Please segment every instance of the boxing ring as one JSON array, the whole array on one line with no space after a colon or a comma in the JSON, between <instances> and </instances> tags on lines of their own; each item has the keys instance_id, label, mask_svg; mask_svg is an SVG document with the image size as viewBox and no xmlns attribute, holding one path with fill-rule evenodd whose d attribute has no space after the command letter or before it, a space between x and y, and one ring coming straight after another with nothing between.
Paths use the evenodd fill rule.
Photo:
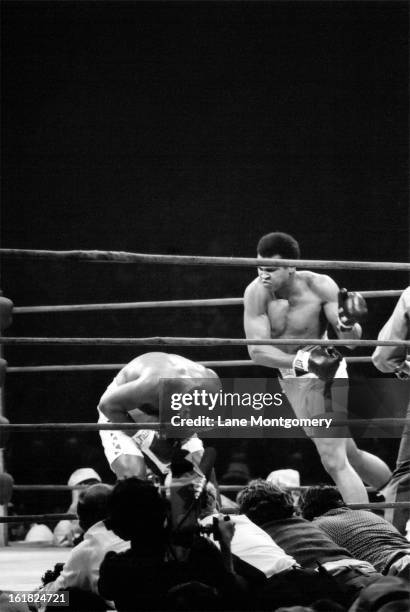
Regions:
<instances>
[{"instance_id":1,"label":"boxing ring","mask_svg":"<svg viewBox=\"0 0 410 612\"><path fill-rule=\"evenodd\" d=\"M198 347L265 345L279 346L286 345L347 346L355 347L400 346L410 349L410 341L346 340L331 340L298 338L265 340L237 338L187 337L160 336L135 338L49 337L19 337L8 335L0 335L0 347L25 345L36 346L128 346L168 348L173 346ZM69 263L74 261L125 264L168 265L253 268L272 265L270 259L161 255L106 251L51 251L12 249L0 249L0 256L5 260L9 259L20 260L28 258L41 261L50 260ZM11 324L12 316L42 313L150 309L242 306L244 301L241 297L182 300L36 306L15 306L7 297L0 297L0 334ZM28 590L37 587L42 572L57 562L65 561L71 549L52 548L36 550L32 547L14 545L0 548L0 589ZM62 519L75 519L76 515L68 513L6 516L6 508L13 491L69 491L82 488L63 485L14 483L11 477L5 473L0 459L0 537L0 544L7 544L7 524L30 521L58 521ZM37 432L52 431L79 432L111 430L161 429L161 423L72 423L68 422L50 423L10 423L4 416L0 418L0 440L10 432L32 431ZM275 266L280 267L292 266L313 269L336 269L410 272L410 264L397 262L372 262L275 259ZM0 358L0 380L2 385L7 376L22 376L26 373L47 372L88 371L119 370L125 363L100 363L70 365L56 364L33 366L12 366ZM218 369L256 366L251 360L229 360L197 361L205 366ZM409 502L377 502L362 504L350 504L354 508L377 509L399 507L410 507ZM403 290L386 290L360 291L364 298L386 298L399 296ZM371 419L376 426L385 424L402 425L407 421L403 418ZM371 356L347 357L347 363L371 363ZM221 492L238 491L240 486L220 486ZM22 563L28 564L34 570L22 575ZM345 419L336 421L338 425L351 425L352 421ZM355 419L353 424L368 424L368 419Z\"/></svg>"}]
</instances>

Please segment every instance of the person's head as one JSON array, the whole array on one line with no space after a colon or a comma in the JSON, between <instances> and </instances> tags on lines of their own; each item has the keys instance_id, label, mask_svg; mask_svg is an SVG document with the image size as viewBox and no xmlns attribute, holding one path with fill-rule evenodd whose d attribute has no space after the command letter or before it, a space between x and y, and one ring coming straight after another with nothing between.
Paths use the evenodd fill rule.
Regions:
<instances>
[{"instance_id":1,"label":"person's head","mask_svg":"<svg viewBox=\"0 0 410 612\"><path fill-rule=\"evenodd\" d=\"M300 486L300 475L299 471L289 468L284 469L280 469L272 471L266 478L266 481L281 488L294 488L296 489L291 491L295 506L297 507L300 495L298 489Z\"/></svg>"},{"instance_id":2,"label":"person's head","mask_svg":"<svg viewBox=\"0 0 410 612\"><path fill-rule=\"evenodd\" d=\"M106 523L108 528L112 529L116 535L125 540L154 541L164 541L167 516L167 507L157 488L150 482L133 477L117 482L110 497L109 504L109 518Z\"/></svg>"},{"instance_id":3,"label":"person's head","mask_svg":"<svg viewBox=\"0 0 410 612\"><path fill-rule=\"evenodd\" d=\"M102 482L101 478L97 472L93 468L89 467L83 467L75 470L70 476L67 482L68 486L74 487L79 485L86 486ZM71 511L75 512L78 501L80 490L72 490L72 501L70 507Z\"/></svg>"},{"instance_id":4,"label":"person's head","mask_svg":"<svg viewBox=\"0 0 410 612\"><path fill-rule=\"evenodd\" d=\"M257 258L272 259L272 266L266 267L258 267L258 273L259 277L264 286L275 291L286 285L290 278L295 272L295 267L279 267L274 265L274 260L283 259L300 259L300 251L298 243L293 237L288 234L280 232L273 232L263 236L259 241L257 247Z\"/></svg>"},{"instance_id":5,"label":"person's head","mask_svg":"<svg viewBox=\"0 0 410 612\"><path fill-rule=\"evenodd\" d=\"M237 501L240 513L247 515L250 520L259 525L275 520L292 517L295 511L292 494L264 480L260 479L251 481L243 490L238 493Z\"/></svg>"},{"instance_id":6,"label":"person's head","mask_svg":"<svg viewBox=\"0 0 410 612\"><path fill-rule=\"evenodd\" d=\"M221 485L245 486L251 479L249 467L247 464L241 461L234 461L229 464L226 472L222 475L219 481ZM234 502L236 498L236 491L226 491L224 496Z\"/></svg>"},{"instance_id":7,"label":"person's head","mask_svg":"<svg viewBox=\"0 0 410 612\"><path fill-rule=\"evenodd\" d=\"M109 499L112 493L112 487L109 485L100 483L90 485L86 490L80 492L77 507L77 512L79 519L80 526L84 532L88 530L94 524L107 518L108 514L108 507Z\"/></svg>"},{"instance_id":8,"label":"person's head","mask_svg":"<svg viewBox=\"0 0 410 612\"><path fill-rule=\"evenodd\" d=\"M327 485L310 486L302 495L299 504L300 509L303 517L308 520L312 520L316 517L318 517L330 510L341 507L346 505L339 491L336 487Z\"/></svg>"}]
</instances>

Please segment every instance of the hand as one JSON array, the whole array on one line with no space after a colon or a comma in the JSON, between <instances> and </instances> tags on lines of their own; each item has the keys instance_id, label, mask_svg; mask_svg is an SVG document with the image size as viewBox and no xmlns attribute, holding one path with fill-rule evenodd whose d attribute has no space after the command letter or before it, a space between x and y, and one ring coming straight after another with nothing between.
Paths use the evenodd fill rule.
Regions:
<instances>
[{"instance_id":1,"label":"hand","mask_svg":"<svg viewBox=\"0 0 410 612\"><path fill-rule=\"evenodd\" d=\"M349 331L353 328L354 324L363 320L366 316L368 312L366 302L361 294L357 292L349 292L345 289L340 289L338 296L338 300L339 304L338 309L338 322L337 326L340 331L345 332Z\"/></svg>"},{"instance_id":2,"label":"hand","mask_svg":"<svg viewBox=\"0 0 410 612\"><path fill-rule=\"evenodd\" d=\"M235 532L235 524L233 523L228 515L219 515L218 517L214 517L213 522L215 527L218 534L218 540L226 546L229 546L231 542Z\"/></svg>"},{"instance_id":3,"label":"hand","mask_svg":"<svg viewBox=\"0 0 410 612\"><path fill-rule=\"evenodd\" d=\"M300 376L309 372L314 374L319 378L323 380L329 380L333 379L336 372L342 359L342 355L332 347L319 347L321 346L308 349L301 349L297 352L293 361L293 366L296 376Z\"/></svg>"},{"instance_id":4,"label":"hand","mask_svg":"<svg viewBox=\"0 0 410 612\"><path fill-rule=\"evenodd\" d=\"M389 575L398 576L404 577L405 572L408 574L410 570L410 554L406 554L400 558L390 566L388 573Z\"/></svg>"}]
</instances>

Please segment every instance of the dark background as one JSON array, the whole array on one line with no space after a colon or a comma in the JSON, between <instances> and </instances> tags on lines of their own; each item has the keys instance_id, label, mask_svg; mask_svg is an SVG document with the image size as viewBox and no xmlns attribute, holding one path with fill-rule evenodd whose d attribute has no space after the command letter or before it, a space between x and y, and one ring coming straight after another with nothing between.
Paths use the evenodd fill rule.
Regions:
<instances>
[{"instance_id":1,"label":"dark background","mask_svg":"<svg viewBox=\"0 0 410 612\"><path fill-rule=\"evenodd\" d=\"M408 196L408 6L406 2L57 2L2 2L2 168L2 246L11 248L128 250L133 252L253 256L259 236L273 230L288 231L298 239L305 259L407 261L409 241ZM49 262L3 260L0 286L16 305L55 304L239 296L255 273L237 269ZM8 335L45 336L140 336L144 335L243 336L241 308L219 308L16 316ZM96 420L95 407L111 376L110 371L80 374L10 375L7 381L5 412L13 422ZM5 459L17 482L65 482L72 469L89 463L111 478L96 435L14 434ZM306 482L324 476L310 442L292 442L241 446L246 451L254 473L265 475L273 468L296 465ZM130 347L50 348L24 347L4 350L9 364L125 362L139 353ZM352 289L397 289L409 284L404 273L331 271L335 281ZM365 336L374 338L393 307L394 299L370 300ZM180 349L174 350L194 359L247 358L246 349ZM397 445L393 440L365 442L393 464ZM355 376L378 376L370 365L350 369ZM220 449L221 471L229 458L229 446ZM266 375L266 370L254 369L239 374ZM238 376L238 371L224 370L221 375Z\"/></svg>"}]
</instances>

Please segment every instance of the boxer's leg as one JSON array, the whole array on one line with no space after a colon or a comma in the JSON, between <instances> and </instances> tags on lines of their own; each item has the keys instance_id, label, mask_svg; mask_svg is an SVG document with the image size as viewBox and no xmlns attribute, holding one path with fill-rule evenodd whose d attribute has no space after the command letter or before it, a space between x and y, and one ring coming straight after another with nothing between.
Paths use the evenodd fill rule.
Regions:
<instances>
[{"instance_id":1,"label":"boxer's leg","mask_svg":"<svg viewBox=\"0 0 410 612\"><path fill-rule=\"evenodd\" d=\"M297 417L304 418L326 417L331 418L346 418L347 412L347 398L348 390L347 383L331 381L325 382L312 375L295 378L284 378L280 383ZM317 448L322 463L325 469L334 481L346 503L356 503L368 501L366 489L361 479L350 463L347 456L347 428L340 428L339 437L330 438L318 437L320 431L316 428L306 427L305 431ZM341 374L345 371L342 367Z\"/></svg>"},{"instance_id":2,"label":"boxer's leg","mask_svg":"<svg viewBox=\"0 0 410 612\"><path fill-rule=\"evenodd\" d=\"M376 456L366 451L359 449L353 439L349 438L347 441L347 455L350 463L358 473L365 483L378 489L387 483L391 475L391 471L383 460Z\"/></svg>"},{"instance_id":3,"label":"boxer's leg","mask_svg":"<svg viewBox=\"0 0 410 612\"><path fill-rule=\"evenodd\" d=\"M146 467L144 458L142 453L132 438L120 431L114 431L104 430L99 432L100 437L103 445L105 455L112 471L115 473L118 479L123 479L135 476L141 478L146 478ZM109 422L106 416L102 414L99 409L99 423L105 423Z\"/></svg>"}]
</instances>

